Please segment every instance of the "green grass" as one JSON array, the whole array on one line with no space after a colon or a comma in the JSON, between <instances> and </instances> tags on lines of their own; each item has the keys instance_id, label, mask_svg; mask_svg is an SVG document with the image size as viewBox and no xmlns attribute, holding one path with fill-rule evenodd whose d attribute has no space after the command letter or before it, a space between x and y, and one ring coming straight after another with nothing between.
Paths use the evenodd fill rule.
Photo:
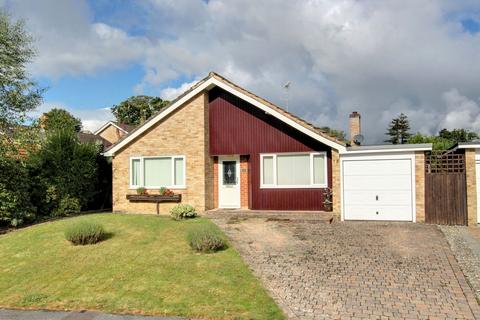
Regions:
<instances>
[{"instance_id":1,"label":"green grass","mask_svg":"<svg viewBox=\"0 0 480 320\"><path fill-rule=\"evenodd\" d=\"M199 254L192 251L186 240L187 231L194 226L213 224L202 218L178 222L165 217L138 215L96 214L57 221L34 226L0 236L0 307L22 308L69 309L86 309L117 313L136 313L156 315L172 315L213 319L284 319L283 314L249 270L233 247L213 254ZM102 224L111 236L104 241L90 246L74 246L64 239L64 230L72 223L86 220Z\"/></svg>"}]
</instances>

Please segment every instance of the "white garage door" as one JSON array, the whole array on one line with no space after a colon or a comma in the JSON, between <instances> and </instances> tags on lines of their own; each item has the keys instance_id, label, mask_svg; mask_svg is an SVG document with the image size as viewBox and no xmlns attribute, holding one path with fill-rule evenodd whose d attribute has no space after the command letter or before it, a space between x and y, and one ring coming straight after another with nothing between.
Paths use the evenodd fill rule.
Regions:
<instances>
[{"instance_id":1,"label":"white garage door","mask_svg":"<svg viewBox=\"0 0 480 320\"><path fill-rule=\"evenodd\" d=\"M344 216L345 220L378 220L401 221L412 221L413 214L412 191L412 159L386 159L384 160L343 160L344 212Z\"/></svg>"}]
</instances>

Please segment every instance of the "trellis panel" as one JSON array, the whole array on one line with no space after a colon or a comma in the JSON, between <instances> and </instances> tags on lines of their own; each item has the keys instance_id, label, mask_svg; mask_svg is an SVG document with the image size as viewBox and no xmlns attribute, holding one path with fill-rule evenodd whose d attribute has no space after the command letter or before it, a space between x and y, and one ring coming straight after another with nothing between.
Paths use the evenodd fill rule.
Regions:
<instances>
[{"instance_id":1,"label":"trellis panel","mask_svg":"<svg viewBox=\"0 0 480 320\"><path fill-rule=\"evenodd\" d=\"M467 225L466 182L465 155L459 153L433 152L425 156L425 207L426 211L425 219L426 223L449 225Z\"/></svg>"}]
</instances>

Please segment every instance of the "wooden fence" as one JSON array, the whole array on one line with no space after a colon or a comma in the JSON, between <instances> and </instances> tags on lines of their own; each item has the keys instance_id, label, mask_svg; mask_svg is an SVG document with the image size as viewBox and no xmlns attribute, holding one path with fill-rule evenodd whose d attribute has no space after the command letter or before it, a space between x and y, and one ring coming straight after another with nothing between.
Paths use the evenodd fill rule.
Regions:
<instances>
[{"instance_id":1,"label":"wooden fence","mask_svg":"<svg viewBox=\"0 0 480 320\"><path fill-rule=\"evenodd\" d=\"M433 152L425 156L425 219L426 223L449 225L467 225L466 181L465 158L464 154L456 153Z\"/></svg>"}]
</instances>

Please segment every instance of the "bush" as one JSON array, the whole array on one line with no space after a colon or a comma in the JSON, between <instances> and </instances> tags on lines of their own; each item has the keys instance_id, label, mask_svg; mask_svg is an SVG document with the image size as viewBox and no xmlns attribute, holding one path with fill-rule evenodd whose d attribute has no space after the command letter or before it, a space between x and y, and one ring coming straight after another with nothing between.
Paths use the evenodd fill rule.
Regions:
<instances>
[{"instance_id":1,"label":"bush","mask_svg":"<svg viewBox=\"0 0 480 320\"><path fill-rule=\"evenodd\" d=\"M72 201L77 202L82 209L87 207L87 205L96 194L98 190L94 190L98 181L97 168L98 170L97 159L100 149L93 143L80 143L75 133L68 130L61 130L48 133L46 139L38 151L30 158L31 166L31 177L34 177L33 181L39 191L35 192L35 198L39 203L36 205L43 214L52 215L57 215L65 210L70 211L76 207L76 202L72 207Z\"/></svg>"},{"instance_id":2,"label":"bush","mask_svg":"<svg viewBox=\"0 0 480 320\"><path fill-rule=\"evenodd\" d=\"M0 151L0 225L8 225L16 227L34 219L36 208L31 204L28 171L24 164L19 160L10 158Z\"/></svg>"},{"instance_id":3,"label":"bush","mask_svg":"<svg viewBox=\"0 0 480 320\"><path fill-rule=\"evenodd\" d=\"M53 215L57 217L64 216L68 216L70 215L79 213L81 209L81 207L78 199L67 195L60 200L58 204L58 207L53 211Z\"/></svg>"},{"instance_id":4,"label":"bush","mask_svg":"<svg viewBox=\"0 0 480 320\"><path fill-rule=\"evenodd\" d=\"M228 245L227 241L224 235L214 226L210 225L204 226L197 226L189 231L187 235L187 240L191 248L198 252L202 252L206 253L215 252L226 249Z\"/></svg>"},{"instance_id":5,"label":"bush","mask_svg":"<svg viewBox=\"0 0 480 320\"><path fill-rule=\"evenodd\" d=\"M83 245L94 244L99 242L105 238L106 234L104 229L102 225L93 222L85 221L81 221L83 222L78 222L68 227L65 232L65 238L73 244L76 245Z\"/></svg>"},{"instance_id":6,"label":"bush","mask_svg":"<svg viewBox=\"0 0 480 320\"><path fill-rule=\"evenodd\" d=\"M177 204L170 210L170 214L173 219L178 220L190 218L195 218L197 215L195 208L193 206L186 204Z\"/></svg>"},{"instance_id":7,"label":"bush","mask_svg":"<svg viewBox=\"0 0 480 320\"><path fill-rule=\"evenodd\" d=\"M97 166L97 181L94 188L95 192L94 196L90 198L86 206L86 210L108 209L112 208L112 163L111 158L107 158L100 154L97 154L96 160Z\"/></svg>"}]
</instances>

